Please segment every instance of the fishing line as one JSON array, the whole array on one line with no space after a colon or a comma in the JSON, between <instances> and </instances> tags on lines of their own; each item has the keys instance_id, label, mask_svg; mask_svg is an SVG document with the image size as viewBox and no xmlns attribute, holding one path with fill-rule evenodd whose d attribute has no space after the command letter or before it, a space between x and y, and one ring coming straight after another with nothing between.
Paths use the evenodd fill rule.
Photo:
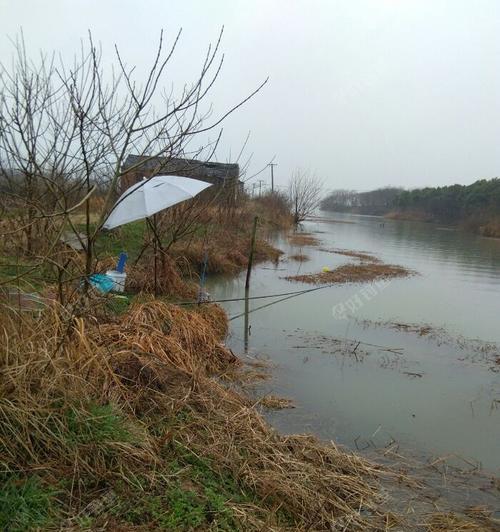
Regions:
<instances>
[{"instance_id":1,"label":"fishing line","mask_svg":"<svg viewBox=\"0 0 500 532\"><path fill-rule=\"evenodd\" d=\"M269 307L273 305L287 300L298 296L303 294L315 291L333 286L333 283L328 285L324 285L317 287L301 291L298 291L280 299L255 308L248 311L249 312L244 312L229 318L228 321L232 321L236 319L259 310Z\"/></svg>"},{"instance_id":2,"label":"fishing line","mask_svg":"<svg viewBox=\"0 0 500 532\"><path fill-rule=\"evenodd\" d=\"M291 296L303 294L321 289L331 287L335 284L327 284L312 288L303 290L265 295L254 296L248 297L248 300L254 300L270 298L286 296ZM233 298L201 301L200 304L223 303L228 302L232 302L245 301L246 297L240 297L238 298ZM176 302L175 304L179 306L184 306L196 304L199 302L192 300L190 301L186 301Z\"/></svg>"}]
</instances>

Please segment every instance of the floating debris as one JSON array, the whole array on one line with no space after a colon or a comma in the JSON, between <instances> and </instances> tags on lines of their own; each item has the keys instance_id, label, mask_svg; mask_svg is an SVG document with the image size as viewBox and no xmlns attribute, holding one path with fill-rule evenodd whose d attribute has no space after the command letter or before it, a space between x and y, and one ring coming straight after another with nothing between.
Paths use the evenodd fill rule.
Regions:
<instances>
[{"instance_id":1,"label":"floating debris","mask_svg":"<svg viewBox=\"0 0 500 532\"><path fill-rule=\"evenodd\" d=\"M448 345L467 353L465 357L457 358L461 361L469 361L475 363L480 363L488 365L489 369L494 372L500 372L500 344L493 342L489 342L478 339L472 339L461 336L452 334L442 327L437 327L427 324L409 324L400 322L390 321L357 320L357 322L366 327L381 327L393 329L403 333L414 334L434 342L439 346L444 345Z\"/></svg>"}]
</instances>

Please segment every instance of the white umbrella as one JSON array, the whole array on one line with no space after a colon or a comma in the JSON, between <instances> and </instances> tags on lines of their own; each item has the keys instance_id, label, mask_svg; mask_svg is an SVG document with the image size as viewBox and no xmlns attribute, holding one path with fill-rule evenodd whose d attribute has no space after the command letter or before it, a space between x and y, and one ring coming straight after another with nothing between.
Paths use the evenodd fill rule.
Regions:
<instances>
[{"instance_id":1,"label":"white umbrella","mask_svg":"<svg viewBox=\"0 0 500 532\"><path fill-rule=\"evenodd\" d=\"M192 198L212 184L199 180L180 176L167 175L163 176L157 176L137 183L129 188L123 193L115 204L103 227L109 229L137 220L149 217L164 209L186 200Z\"/></svg>"}]
</instances>

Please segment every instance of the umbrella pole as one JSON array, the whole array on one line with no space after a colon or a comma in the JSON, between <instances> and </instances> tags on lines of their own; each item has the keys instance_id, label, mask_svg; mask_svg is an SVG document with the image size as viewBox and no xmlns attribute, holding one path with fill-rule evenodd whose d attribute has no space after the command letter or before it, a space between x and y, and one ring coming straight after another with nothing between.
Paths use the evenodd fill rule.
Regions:
<instances>
[{"instance_id":1,"label":"umbrella pole","mask_svg":"<svg viewBox=\"0 0 500 532\"><path fill-rule=\"evenodd\" d=\"M155 298L156 298L158 294L157 279L157 249L158 245L157 238L157 223L156 214L153 215L154 237L154 292Z\"/></svg>"},{"instance_id":2,"label":"umbrella pole","mask_svg":"<svg viewBox=\"0 0 500 532\"><path fill-rule=\"evenodd\" d=\"M156 219L156 215L153 215L153 222L150 217L146 218L147 223L153 234L153 239L154 261L154 294L156 298L158 293L157 284L157 244L158 244L157 240Z\"/></svg>"}]
</instances>

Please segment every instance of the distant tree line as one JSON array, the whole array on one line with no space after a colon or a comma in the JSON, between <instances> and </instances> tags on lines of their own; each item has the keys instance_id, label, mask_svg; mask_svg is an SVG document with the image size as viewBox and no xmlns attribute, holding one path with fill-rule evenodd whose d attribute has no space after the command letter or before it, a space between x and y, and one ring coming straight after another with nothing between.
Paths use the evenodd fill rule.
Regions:
<instances>
[{"instance_id":1,"label":"distant tree line","mask_svg":"<svg viewBox=\"0 0 500 532\"><path fill-rule=\"evenodd\" d=\"M359 192L348 190L335 190L322 200L320 207L324 210L382 215L392 213L403 218L407 215L415 218L446 223L486 223L500 215L500 178L489 179L481 179L470 185L456 185L409 190L393 187L387 187L367 192Z\"/></svg>"},{"instance_id":2,"label":"distant tree line","mask_svg":"<svg viewBox=\"0 0 500 532\"><path fill-rule=\"evenodd\" d=\"M362 214L383 215L394 209L396 199L404 190L403 188L391 187L386 187L371 191L363 192L341 189L332 191L329 195L322 200L320 209L341 212L352 212Z\"/></svg>"},{"instance_id":3,"label":"distant tree line","mask_svg":"<svg viewBox=\"0 0 500 532\"><path fill-rule=\"evenodd\" d=\"M411 211L425 213L431 219L436 221L456 223L473 217L486 219L500 213L500 179L495 178L490 180L479 180L470 185L455 185L440 187L411 190L401 192L395 200L394 207L396 211Z\"/></svg>"}]
</instances>

